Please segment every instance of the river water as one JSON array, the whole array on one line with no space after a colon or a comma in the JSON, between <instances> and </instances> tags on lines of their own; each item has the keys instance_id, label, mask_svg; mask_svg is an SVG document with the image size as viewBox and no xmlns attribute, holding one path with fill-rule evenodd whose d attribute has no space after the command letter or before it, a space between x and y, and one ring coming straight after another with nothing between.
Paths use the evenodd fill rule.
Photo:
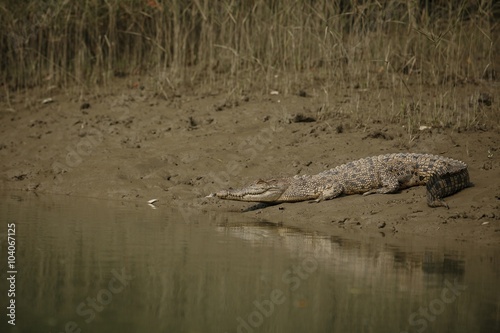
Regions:
<instances>
[{"instance_id":1,"label":"river water","mask_svg":"<svg viewBox=\"0 0 500 333\"><path fill-rule=\"evenodd\" d=\"M13 193L2 195L0 204L1 276L0 286L2 315L1 332L402 332L500 332L500 247L478 248L470 244L448 248L441 246L420 246L411 242L403 246L321 235L313 231L286 227L280 224L247 220L239 213L204 212L163 206L153 209L147 205L60 196L38 196L31 194ZM9 228L15 249L9 264Z\"/></svg>"}]
</instances>

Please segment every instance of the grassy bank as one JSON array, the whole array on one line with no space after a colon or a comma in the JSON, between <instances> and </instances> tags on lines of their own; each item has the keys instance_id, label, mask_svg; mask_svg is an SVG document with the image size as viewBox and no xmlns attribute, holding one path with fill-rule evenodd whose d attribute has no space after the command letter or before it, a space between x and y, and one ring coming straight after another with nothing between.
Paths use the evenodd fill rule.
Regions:
<instances>
[{"instance_id":1,"label":"grassy bank","mask_svg":"<svg viewBox=\"0 0 500 333\"><path fill-rule=\"evenodd\" d=\"M454 87L496 80L500 55L498 41L500 34L500 3L493 1L456 0L452 1L426 0L361 1L347 0L286 1L132 0L41 1L29 0L22 3L10 0L0 6L2 33L0 41L1 61L0 82L7 100L11 91L19 91L34 87L42 89L77 87L79 96L98 91L118 77L143 82L158 95L168 99L187 89L191 91L201 88L212 93L225 93L233 100L245 92L268 93L274 89L285 95L312 88L314 96L325 102L320 111L330 117L338 111L329 106L332 94L342 89L354 89L360 92L372 92L364 97L360 94L344 109L363 120L373 116L404 124L411 135L423 124L461 129L489 127L493 113L487 113L479 102L482 91L477 90L466 96ZM374 92L389 89L390 102ZM429 87L441 87L429 94Z\"/></svg>"},{"instance_id":2,"label":"grassy bank","mask_svg":"<svg viewBox=\"0 0 500 333\"><path fill-rule=\"evenodd\" d=\"M401 76L406 80L411 76L425 83L434 84L476 79L491 75L496 54L494 29L498 30L493 1L333 1L327 0L307 1L235 1L184 0L158 1L153 0L19 1L7 0L0 7L2 35L0 41L1 59L1 83L13 89L50 85L65 86L77 84L85 86L106 85L112 77L139 74L151 75L160 88L174 89L182 85L208 84L243 89L278 89L287 93L308 84L344 84L400 86Z\"/></svg>"}]
</instances>

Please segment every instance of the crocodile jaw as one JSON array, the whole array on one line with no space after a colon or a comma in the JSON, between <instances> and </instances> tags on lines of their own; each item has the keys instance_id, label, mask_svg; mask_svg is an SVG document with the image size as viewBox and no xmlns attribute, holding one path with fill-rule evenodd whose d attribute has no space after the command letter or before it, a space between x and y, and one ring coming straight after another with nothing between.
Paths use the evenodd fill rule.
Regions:
<instances>
[{"instance_id":1,"label":"crocodile jaw","mask_svg":"<svg viewBox=\"0 0 500 333\"><path fill-rule=\"evenodd\" d=\"M232 189L224 190L210 194L208 197L216 197L221 199L254 202L281 202L280 198L289 186L288 182L285 182L281 180L271 179L273 180L260 180L246 187L239 189Z\"/></svg>"}]
</instances>

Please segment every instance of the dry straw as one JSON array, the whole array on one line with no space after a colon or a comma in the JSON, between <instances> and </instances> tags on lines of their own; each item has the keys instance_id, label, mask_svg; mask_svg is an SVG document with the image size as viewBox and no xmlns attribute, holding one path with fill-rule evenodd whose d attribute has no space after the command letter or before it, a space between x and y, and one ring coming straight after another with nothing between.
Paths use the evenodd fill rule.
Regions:
<instances>
[{"instance_id":1,"label":"dry straw","mask_svg":"<svg viewBox=\"0 0 500 333\"><path fill-rule=\"evenodd\" d=\"M0 4L0 24L3 32L0 39L1 61L0 82L7 92L36 87L79 87L84 90L108 85L113 78L134 75L148 75L161 92L203 85L217 91L295 92L302 87L316 87L325 92L340 88L373 89L387 88L407 98L402 102L395 101L390 116L393 120L407 122L410 127L421 123L422 101L425 96L418 90L425 86L451 86L497 75L493 66L498 55L499 2L465 0L443 1L404 0L384 1L325 0L307 1L264 0L248 1L226 0L95 0L73 1L68 0L22 1L7 0ZM426 117L445 124L454 113L442 114L439 95L426 111ZM469 110L466 127L474 124L478 110Z\"/></svg>"}]
</instances>

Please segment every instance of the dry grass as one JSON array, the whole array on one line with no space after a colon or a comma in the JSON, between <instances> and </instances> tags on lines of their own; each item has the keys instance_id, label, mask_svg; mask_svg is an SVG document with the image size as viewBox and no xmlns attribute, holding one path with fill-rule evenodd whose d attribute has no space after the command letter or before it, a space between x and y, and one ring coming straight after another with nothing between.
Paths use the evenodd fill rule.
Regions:
<instances>
[{"instance_id":1,"label":"dry grass","mask_svg":"<svg viewBox=\"0 0 500 333\"><path fill-rule=\"evenodd\" d=\"M340 86L364 89L388 88L407 98L405 105L395 108L392 118L405 117L409 110L418 110L422 104L419 85L443 85L449 87L462 83L475 81L493 73L493 65L498 56L497 40L499 8L494 8L495 1L474 1L470 0L436 1L397 0L389 1L301 1L172 0L168 1L144 0L27 1L23 3L7 0L0 8L2 34L0 44L2 62L0 82L10 90L49 86L67 87L76 85L87 89L107 85L114 76L149 75L162 93L185 87L208 86L215 90L229 92L278 90L286 94L304 87L314 86L325 92Z\"/></svg>"}]
</instances>

